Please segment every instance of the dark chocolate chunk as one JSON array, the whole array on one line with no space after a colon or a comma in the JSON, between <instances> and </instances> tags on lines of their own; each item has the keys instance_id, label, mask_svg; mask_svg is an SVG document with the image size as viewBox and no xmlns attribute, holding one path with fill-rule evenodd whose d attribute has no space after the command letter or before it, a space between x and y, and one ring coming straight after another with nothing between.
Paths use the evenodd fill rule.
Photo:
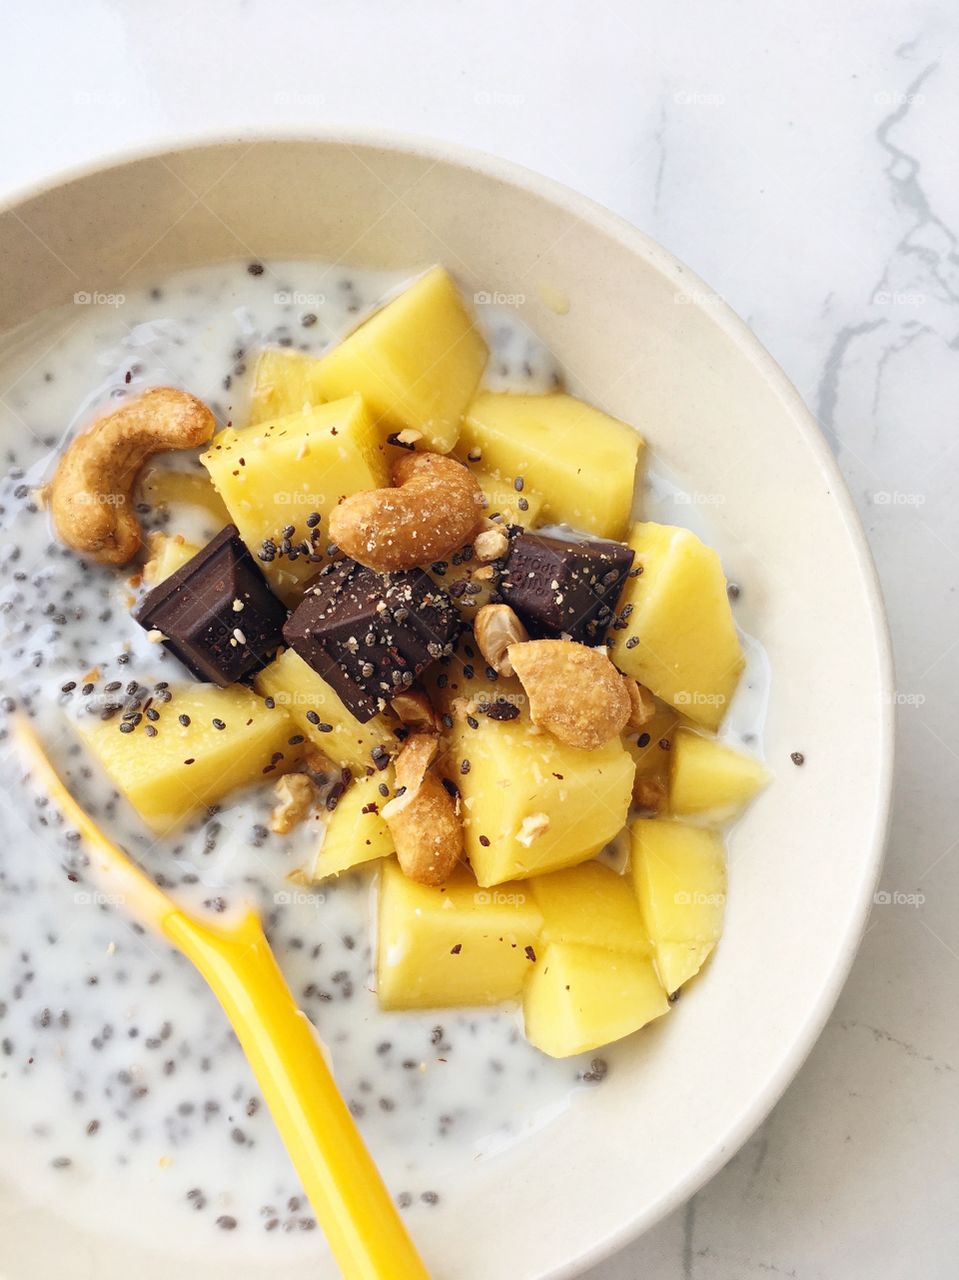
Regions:
<instances>
[{"instance_id":1,"label":"dark chocolate chunk","mask_svg":"<svg viewBox=\"0 0 959 1280\"><path fill-rule=\"evenodd\" d=\"M234 525L229 525L187 563L147 594L134 611L134 616L143 628L161 632L167 648L199 679L226 686L265 664L282 641L282 627L288 613L284 605L273 595Z\"/></svg>"},{"instance_id":2,"label":"dark chocolate chunk","mask_svg":"<svg viewBox=\"0 0 959 1280\"><path fill-rule=\"evenodd\" d=\"M303 599L290 616L283 630L285 641L335 690L346 707L360 722L366 722L385 707L394 696L408 687L432 661L451 652L460 628L459 616L447 593L419 569L380 575L350 559L332 563L310 580Z\"/></svg>"},{"instance_id":3,"label":"dark chocolate chunk","mask_svg":"<svg viewBox=\"0 0 959 1280\"><path fill-rule=\"evenodd\" d=\"M512 540L508 561L499 585L500 595L523 620L531 634L539 638L569 635L573 640L598 645L611 624L622 585L633 563L634 551L620 543L573 536L562 538L535 533L523 533Z\"/></svg>"}]
</instances>

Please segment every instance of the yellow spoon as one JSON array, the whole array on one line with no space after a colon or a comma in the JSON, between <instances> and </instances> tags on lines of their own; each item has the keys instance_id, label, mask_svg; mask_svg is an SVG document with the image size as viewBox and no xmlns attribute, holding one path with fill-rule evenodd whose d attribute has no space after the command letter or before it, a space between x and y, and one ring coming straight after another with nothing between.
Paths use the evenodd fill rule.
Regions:
<instances>
[{"instance_id":1,"label":"yellow spoon","mask_svg":"<svg viewBox=\"0 0 959 1280\"><path fill-rule=\"evenodd\" d=\"M331 1075L321 1042L305 1015L299 1010L270 949L256 913L250 908L237 923L223 928L201 922L180 909L104 835L68 791L54 769L31 725L21 716L13 724L14 736L38 781L85 841L98 883L141 923L151 925L192 961L212 989L230 1021L256 1077L282 1139L345 1280L428 1280L428 1275Z\"/></svg>"}]
</instances>

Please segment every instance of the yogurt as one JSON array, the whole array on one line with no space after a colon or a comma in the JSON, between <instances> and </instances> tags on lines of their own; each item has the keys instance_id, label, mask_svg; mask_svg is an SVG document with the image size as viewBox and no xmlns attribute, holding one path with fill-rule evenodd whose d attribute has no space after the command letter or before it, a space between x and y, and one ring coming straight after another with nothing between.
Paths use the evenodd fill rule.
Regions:
<instances>
[{"instance_id":1,"label":"yogurt","mask_svg":"<svg viewBox=\"0 0 959 1280\"><path fill-rule=\"evenodd\" d=\"M315 824L282 837L269 833L270 787L237 794L172 837L154 840L80 747L73 723L142 688L185 678L181 667L128 617L135 590L123 573L84 562L55 541L35 495L69 434L118 397L159 383L183 386L209 403L221 425L245 421L254 356L261 345L282 345L317 355L402 284L404 277L308 262L218 265L136 284L47 316L4 341L0 441L9 467L0 498L0 672L4 710L29 713L74 794L135 860L184 907L222 917L247 902L257 906L291 989L327 1044L338 1083L399 1205L413 1214L443 1212L443 1188L562 1113L582 1091L599 1087L607 1069L601 1057L552 1061L525 1043L516 1009L384 1013L373 992L371 872L362 870L316 887L302 883L318 844ZM0 1178L17 1182L24 1199L55 1205L66 1218L196 1256L208 1249L276 1260L315 1250L314 1221L234 1037L207 988L184 959L136 925L86 877L81 842L45 799L24 788L3 728L2 766L11 797L0 813L0 972ZM511 312L480 305L478 318L491 348L488 386L537 392L558 386L560 373L550 353ZM756 746L766 685L761 649L749 645L750 664L730 720L733 735ZM145 528L166 527L202 543L215 531L200 512L143 512ZM672 482L660 477L646 496L656 507Z\"/></svg>"}]
</instances>

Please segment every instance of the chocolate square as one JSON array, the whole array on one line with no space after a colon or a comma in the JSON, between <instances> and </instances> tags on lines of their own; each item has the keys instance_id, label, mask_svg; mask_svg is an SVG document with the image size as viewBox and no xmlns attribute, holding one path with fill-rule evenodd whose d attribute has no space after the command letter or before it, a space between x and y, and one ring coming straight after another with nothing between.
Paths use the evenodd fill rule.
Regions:
<instances>
[{"instance_id":1,"label":"chocolate square","mask_svg":"<svg viewBox=\"0 0 959 1280\"><path fill-rule=\"evenodd\" d=\"M613 613L623 583L632 566L635 552L621 543L575 536L561 538L537 533L522 533L512 541L508 560L498 587L501 596L521 618L532 635L541 638L557 637L564 634L585 644L599 644L613 620Z\"/></svg>"},{"instance_id":2,"label":"chocolate square","mask_svg":"<svg viewBox=\"0 0 959 1280\"><path fill-rule=\"evenodd\" d=\"M282 627L288 611L273 594L234 525L228 525L187 563L147 594L132 614L144 629L161 631L164 645L199 679L226 686L265 664L282 641Z\"/></svg>"},{"instance_id":3,"label":"chocolate square","mask_svg":"<svg viewBox=\"0 0 959 1280\"><path fill-rule=\"evenodd\" d=\"M384 708L395 695L408 687L431 662L450 652L460 629L459 616L448 595L419 569L381 575L351 560L341 560L324 568L308 585L303 599L290 616L283 630L285 640L334 690L356 719L365 723Z\"/></svg>"}]
</instances>

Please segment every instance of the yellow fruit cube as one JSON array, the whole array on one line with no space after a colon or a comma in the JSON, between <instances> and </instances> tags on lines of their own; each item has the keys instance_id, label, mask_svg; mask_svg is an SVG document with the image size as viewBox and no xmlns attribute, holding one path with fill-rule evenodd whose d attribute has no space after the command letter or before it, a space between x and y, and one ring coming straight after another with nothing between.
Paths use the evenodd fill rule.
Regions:
<instances>
[{"instance_id":1,"label":"yellow fruit cube","mask_svg":"<svg viewBox=\"0 0 959 1280\"><path fill-rule=\"evenodd\" d=\"M479 717L484 707L502 698L520 708L526 708L528 699L518 678L500 676L490 679L484 662L476 647L472 632L464 630L452 654L444 655L426 669L420 678L432 705L440 714L453 713L459 699L467 700L473 713ZM469 614L464 610L464 616L469 618Z\"/></svg>"},{"instance_id":2,"label":"yellow fruit cube","mask_svg":"<svg viewBox=\"0 0 959 1280\"><path fill-rule=\"evenodd\" d=\"M148 539L149 558L144 566L143 579L150 587L158 585L184 565L202 549L196 544L189 542L180 535L169 535L156 531Z\"/></svg>"},{"instance_id":3,"label":"yellow fruit cube","mask_svg":"<svg viewBox=\"0 0 959 1280\"><path fill-rule=\"evenodd\" d=\"M257 357L249 421L251 425L307 411L327 399L319 391L317 376L320 365L319 358L286 348L266 348Z\"/></svg>"},{"instance_id":4,"label":"yellow fruit cube","mask_svg":"<svg viewBox=\"0 0 959 1280\"><path fill-rule=\"evenodd\" d=\"M609 631L607 640L614 663L684 715L711 730L717 729L735 690L744 662L726 590L726 582L718 554L685 528L641 522L634 527L628 543L636 553L634 565L644 572L628 579L618 607L631 606L625 629Z\"/></svg>"},{"instance_id":5,"label":"yellow fruit cube","mask_svg":"<svg viewBox=\"0 0 959 1280\"><path fill-rule=\"evenodd\" d=\"M380 1005L386 1009L421 1008L493 1004L518 996L533 965L542 916L524 884L509 884L492 891L480 889L467 869L461 867L441 889L423 885L406 878L395 861L384 862L380 878L377 950L377 988Z\"/></svg>"},{"instance_id":6,"label":"yellow fruit cube","mask_svg":"<svg viewBox=\"0 0 959 1280\"><path fill-rule=\"evenodd\" d=\"M623 736L624 745L631 756L636 767L633 796L635 804L645 807L665 808L667 796L673 734L679 717L672 707L657 700L656 714L640 729L627 731Z\"/></svg>"},{"instance_id":7,"label":"yellow fruit cube","mask_svg":"<svg viewBox=\"0 0 959 1280\"><path fill-rule=\"evenodd\" d=\"M633 428L566 394L518 395L485 391L476 397L467 412L456 454L464 459L479 450L481 466L511 483L518 478L544 498L541 517L544 522L564 522L581 531L606 538L621 538L627 530L633 499L637 466L643 439Z\"/></svg>"},{"instance_id":8,"label":"yellow fruit cube","mask_svg":"<svg viewBox=\"0 0 959 1280\"><path fill-rule=\"evenodd\" d=\"M218 801L235 789L270 778L296 759L298 752L287 742L295 730L283 710L267 708L261 699L241 685L222 688L211 685L193 684L171 688L171 701L155 704L160 717L155 723L145 719L130 733L121 733L118 720L78 725L84 739L113 782L153 831L161 835L171 830L191 814ZM157 729L156 736L147 735L147 726Z\"/></svg>"},{"instance_id":9,"label":"yellow fruit cube","mask_svg":"<svg viewBox=\"0 0 959 1280\"><path fill-rule=\"evenodd\" d=\"M558 872L536 877L529 881L529 887L543 915L542 939L544 943L575 943L649 956L651 949L637 900L630 880L598 862L591 861Z\"/></svg>"},{"instance_id":10,"label":"yellow fruit cube","mask_svg":"<svg viewBox=\"0 0 959 1280\"><path fill-rule=\"evenodd\" d=\"M446 454L456 442L463 413L478 384L488 357L488 349L465 307L453 280L442 267L427 272L321 358L314 383L326 400L359 392L386 431L409 429L421 433L421 447Z\"/></svg>"},{"instance_id":11,"label":"yellow fruit cube","mask_svg":"<svg viewBox=\"0 0 959 1280\"><path fill-rule=\"evenodd\" d=\"M589 1051L626 1036L669 1011L670 1005L650 961L640 956L572 943L553 943L547 946L527 983L523 998L525 1035L533 1045L552 1057L565 1057Z\"/></svg>"},{"instance_id":12,"label":"yellow fruit cube","mask_svg":"<svg viewBox=\"0 0 959 1280\"><path fill-rule=\"evenodd\" d=\"M314 552L322 556L329 542L325 532L329 512L344 497L361 490L380 487L388 482L384 453L372 420L358 395L296 414L237 430L220 431L202 458L246 545L256 554L266 538L280 544L284 527L294 526L294 544L308 538L307 517L316 512L321 516ZM296 599L305 579L315 574L321 566L302 555L295 560L279 555L270 563L259 562L275 591L287 602Z\"/></svg>"},{"instance_id":13,"label":"yellow fruit cube","mask_svg":"<svg viewBox=\"0 0 959 1280\"><path fill-rule=\"evenodd\" d=\"M723 841L715 832L666 819L638 819L631 828L631 871L646 930L653 945L659 975L667 991L674 992L698 970L721 936L726 898L726 862Z\"/></svg>"},{"instance_id":14,"label":"yellow fruit cube","mask_svg":"<svg viewBox=\"0 0 959 1280\"><path fill-rule=\"evenodd\" d=\"M383 771L359 778L350 783L327 821L326 829L311 872L312 881L320 881L339 874L354 867L391 854L395 851L392 837L379 811L393 794L394 780L392 766ZM386 787L386 795L380 790Z\"/></svg>"},{"instance_id":15,"label":"yellow fruit cube","mask_svg":"<svg viewBox=\"0 0 959 1280\"><path fill-rule=\"evenodd\" d=\"M488 471L470 467L471 472L487 500L486 514L488 518L502 517L502 524L515 524L530 528L536 527L544 506L543 496L524 482L522 490L517 490L512 480L506 479Z\"/></svg>"},{"instance_id":16,"label":"yellow fruit cube","mask_svg":"<svg viewBox=\"0 0 959 1280\"><path fill-rule=\"evenodd\" d=\"M440 767L461 791L467 854L479 884L486 886L561 869L590 859L623 829L630 801L634 766L618 738L591 752L565 745L548 733L535 732L525 715L511 721L499 721L480 714L473 729L464 719L456 722L450 750L441 758Z\"/></svg>"},{"instance_id":17,"label":"yellow fruit cube","mask_svg":"<svg viewBox=\"0 0 959 1280\"><path fill-rule=\"evenodd\" d=\"M670 811L678 816L693 815L716 822L723 822L735 816L768 781L768 772L759 761L721 742L685 728L677 731L672 740L670 790Z\"/></svg>"},{"instance_id":18,"label":"yellow fruit cube","mask_svg":"<svg viewBox=\"0 0 959 1280\"><path fill-rule=\"evenodd\" d=\"M360 723L344 705L334 690L293 649L287 649L253 678L257 693L272 700L287 711L300 730L334 763L362 774L373 762L372 753L380 747L393 755L400 745L394 733L399 723L383 713L364 723Z\"/></svg>"},{"instance_id":19,"label":"yellow fruit cube","mask_svg":"<svg viewBox=\"0 0 959 1280\"><path fill-rule=\"evenodd\" d=\"M153 506L184 505L201 508L210 516L217 531L231 521L224 503L213 486L208 475L193 471L189 472L158 467L150 467L144 472L139 481L140 494L143 500Z\"/></svg>"}]
</instances>

